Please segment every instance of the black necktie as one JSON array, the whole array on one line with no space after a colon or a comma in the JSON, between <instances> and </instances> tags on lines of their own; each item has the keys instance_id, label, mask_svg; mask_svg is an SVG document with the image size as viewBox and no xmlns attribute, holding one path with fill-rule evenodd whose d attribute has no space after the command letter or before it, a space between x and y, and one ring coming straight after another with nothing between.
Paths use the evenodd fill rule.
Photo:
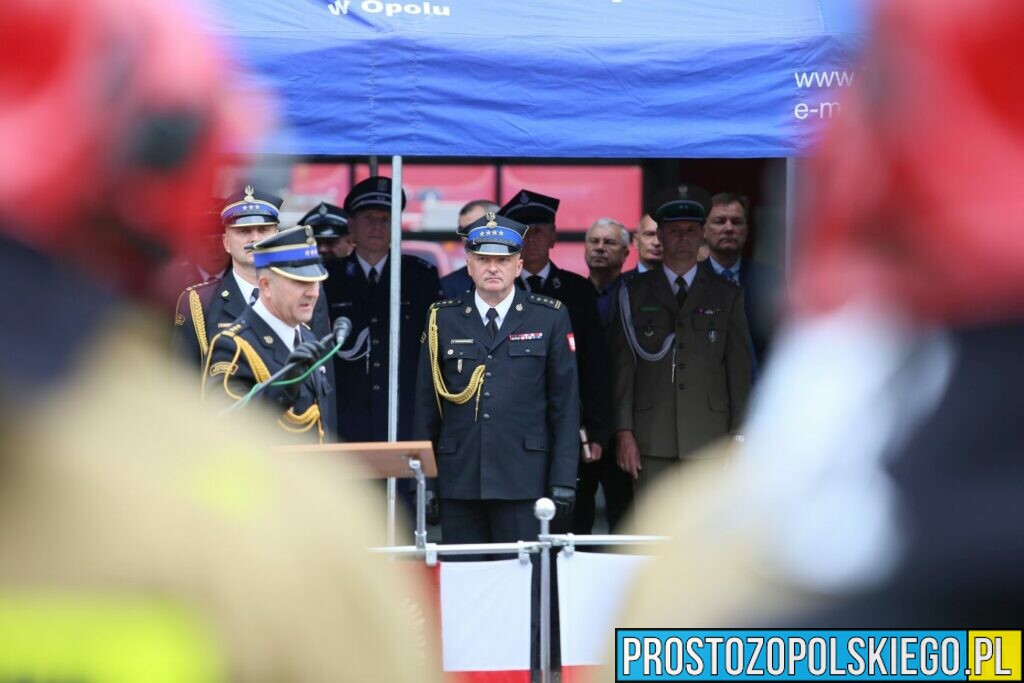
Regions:
<instances>
[{"instance_id":1,"label":"black necktie","mask_svg":"<svg viewBox=\"0 0 1024 683\"><path fill-rule=\"evenodd\" d=\"M543 285L542 278L538 275L529 275L526 279L529 286L530 291L533 293L539 293Z\"/></svg>"},{"instance_id":2,"label":"black necktie","mask_svg":"<svg viewBox=\"0 0 1024 683\"><path fill-rule=\"evenodd\" d=\"M375 268L371 268L368 275L368 280L371 287L375 287L378 283L378 273Z\"/></svg>"},{"instance_id":3,"label":"black necktie","mask_svg":"<svg viewBox=\"0 0 1024 683\"><path fill-rule=\"evenodd\" d=\"M486 316L488 320L487 328L490 331L492 340L497 336L498 330L497 318L499 317L496 308L491 307L487 312Z\"/></svg>"},{"instance_id":4,"label":"black necktie","mask_svg":"<svg viewBox=\"0 0 1024 683\"><path fill-rule=\"evenodd\" d=\"M259 288L254 288L250 296L249 301L249 306L253 305L257 302L259 295Z\"/></svg>"},{"instance_id":5,"label":"black necktie","mask_svg":"<svg viewBox=\"0 0 1024 683\"><path fill-rule=\"evenodd\" d=\"M675 281L678 287L676 298L680 307L682 307L687 297L687 285L684 276L677 276Z\"/></svg>"},{"instance_id":6,"label":"black necktie","mask_svg":"<svg viewBox=\"0 0 1024 683\"><path fill-rule=\"evenodd\" d=\"M293 349L299 346L302 341L299 329L296 327L294 334Z\"/></svg>"}]
</instances>

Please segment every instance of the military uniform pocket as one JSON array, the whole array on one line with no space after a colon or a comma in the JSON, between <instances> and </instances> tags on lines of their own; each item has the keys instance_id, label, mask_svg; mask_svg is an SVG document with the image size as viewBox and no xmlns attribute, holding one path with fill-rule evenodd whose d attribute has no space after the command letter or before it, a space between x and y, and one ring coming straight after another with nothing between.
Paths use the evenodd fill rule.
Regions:
<instances>
[{"instance_id":1,"label":"military uniform pocket","mask_svg":"<svg viewBox=\"0 0 1024 683\"><path fill-rule=\"evenodd\" d=\"M541 339L533 340L509 341L508 345L511 368L511 374L514 378L527 380L538 379L542 377L545 369L547 352L545 340Z\"/></svg>"}]
</instances>

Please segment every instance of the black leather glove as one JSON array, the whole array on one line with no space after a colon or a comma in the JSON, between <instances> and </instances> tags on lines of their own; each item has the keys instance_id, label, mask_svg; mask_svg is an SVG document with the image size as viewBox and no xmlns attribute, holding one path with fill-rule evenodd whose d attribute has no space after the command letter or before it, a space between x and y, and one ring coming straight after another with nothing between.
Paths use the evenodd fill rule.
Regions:
<instances>
[{"instance_id":1,"label":"black leather glove","mask_svg":"<svg viewBox=\"0 0 1024 683\"><path fill-rule=\"evenodd\" d=\"M570 516L574 507L576 493L574 489L568 487L556 486L551 487L550 498L554 502L556 509L556 519L565 519Z\"/></svg>"},{"instance_id":2,"label":"black leather glove","mask_svg":"<svg viewBox=\"0 0 1024 683\"><path fill-rule=\"evenodd\" d=\"M284 375L281 379L290 380L295 379L305 373L326 351L325 344L318 340L310 340L300 343L290 354L286 363L294 363L294 367ZM303 382L293 382L281 386L284 391L293 404L297 399Z\"/></svg>"},{"instance_id":3,"label":"black leather glove","mask_svg":"<svg viewBox=\"0 0 1024 683\"><path fill-rule=\"evenodd\" d=\"M425 491L425 507L426 525L436 526L440 521L440 501L435 491L429 489Z\"/></svg>"}]
</instances>

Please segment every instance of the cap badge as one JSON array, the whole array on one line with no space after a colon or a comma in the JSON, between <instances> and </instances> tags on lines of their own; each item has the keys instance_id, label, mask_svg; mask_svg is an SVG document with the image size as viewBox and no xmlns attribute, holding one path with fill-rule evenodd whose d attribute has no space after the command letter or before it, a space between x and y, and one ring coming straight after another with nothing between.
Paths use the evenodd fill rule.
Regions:
<instances>
[{"instance_id":1,"label":"cap badge","mask_svg":"<svg viewBox=\"0 0 1024 683\"><path fill-rule=\"evenodd\" d=\"M321 203L318 208L318 211L317 209L319 215L323 216L327 215L328 211L327 207L325 204Z\"/></svg>"},{"instance_id":2,"label":"cap badge","mask_svg":"<svg viewBox=\"0 0 1024 683\"><path fill-rule=\"evenodd\" d=\"M521 204L525 204L529 203L530 198L527 192L525 190L520 193L518 200Z\"/></svg>"},{"instance_id":3,"label":"cap badge","mask_svg":"<svg viewBox=\"0 0 1024 683\"><path fill-rule=\"evenodd\" d=\"M486 227L496 227L497 225L495 213L492 211L488 211L486 215L487 217L487 222Z\"/></svg>"},{"instance_id":4,"label":"cap badge","mask_svg":"<svg viewBox=\"0 0 1024 683\"><path fill-rule=\"evenodd\" d=\"M247 202L255 202L256 200L254 196L254 189L251 185L247 185L244 190L245 194L244 201Z\"/></svg>"},{"instance_id":5,"label":"cap badge","mask_svg":"<svg viewBox=\"0 0 1024 683\"><path fill-rule=\"evenodd\" d=\"M687 195L688 191L688 187L685 185L680 185L679 188L679 193L680 195L685 197Z\"/></svg>"}]
</instances>

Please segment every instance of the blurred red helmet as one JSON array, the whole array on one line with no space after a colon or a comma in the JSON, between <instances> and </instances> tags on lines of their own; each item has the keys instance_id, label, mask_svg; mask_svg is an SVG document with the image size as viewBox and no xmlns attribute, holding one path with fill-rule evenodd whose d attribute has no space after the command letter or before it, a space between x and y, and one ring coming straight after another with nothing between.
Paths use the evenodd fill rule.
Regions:
<instances>
[{"instance_id":1,"label":"blurred red helmet","mask_svg":"<svg viewBox=\"0 0 1024 683\"><path fill-rule=\"evenodd\" d=\"M805 200L792 292L797 313L818 314L855 299L866 299L901 310L923 323L964 324L1002 320L1024 314L1024 90L1017 86L1024 61L1024 4L1014 0L902 0L877 4L874 28L855 86L811 166L812 189Z\"/></svg>"},{"instance_id":2,"label":"blurred red helmet","mask_svg":"<svg viewBox=\"0 0 1024 683\"><path fill-rule=\"evenodd\" d=\"M5 57L0 63L0 137L4 148L0 165L0 232L55 256L64 256L121 287L137 285L156 262L172 252L182 253L201 235L218 154L226 143L229 126L223 92L225 77L222 59L196 27L187 7L143 0L78 0L70 3L9 0L4 1Z\"/></svg>"}]
</instances>

